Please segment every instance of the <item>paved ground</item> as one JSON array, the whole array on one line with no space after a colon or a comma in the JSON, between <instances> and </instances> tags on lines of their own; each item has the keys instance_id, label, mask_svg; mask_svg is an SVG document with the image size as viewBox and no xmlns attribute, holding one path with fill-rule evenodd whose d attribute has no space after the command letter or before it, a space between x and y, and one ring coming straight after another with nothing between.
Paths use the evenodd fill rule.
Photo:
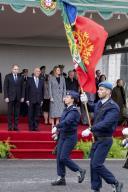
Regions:
<instances>
[{"instance_id":1,"label":"paved ground","mask_svg":"<svg viewBox=\"0 0 128 192\"><path fill-rule=\"evenodd\" d=\"M89 165L89 161L83 160L85 161L77 161L81 167L85 168L87 169L87 173L85 181L81 184L78 184L76 174L68 170L67 171L67 186L59 187L51 186L51 182L56 176L56 164L54 160L44 160L46 161L40 160L1 160L0 163L0 192L90 192L90 186ZM124 161L107 161L107 165L109 169L110 169L114 172L118 179L124 182L124 188L123 192L128 192L128 170L122 168ZM103 188L101 192L110 192L112 191L110 186L104 183L103 184Z\"/></svg>"}]
</instances>

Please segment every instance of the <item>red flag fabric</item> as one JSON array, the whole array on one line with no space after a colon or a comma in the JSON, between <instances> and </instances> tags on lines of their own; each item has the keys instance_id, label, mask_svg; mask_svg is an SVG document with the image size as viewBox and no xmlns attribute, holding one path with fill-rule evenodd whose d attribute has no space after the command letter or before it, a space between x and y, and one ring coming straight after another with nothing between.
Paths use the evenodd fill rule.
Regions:
<instances>
[{"instance_id":1,"label":"red flag fabric","mask_svg":"<svg viewBox=\"0 0 128 192\"><path fill-rule=\"evenodd\" d=\"M82 60L87 70L87 72L82 69L79 65L76 68L76 70L79 82L82 89L87 92L94 93L96 92L95 73L95 68L98 61L101 57L104 49L105 42L107 38L108 34L107 33L102 26L98 24L90 19L86 18L87 17L78 16L76 19L74 34L74 37Z\"/></svg>"}]
</instances>

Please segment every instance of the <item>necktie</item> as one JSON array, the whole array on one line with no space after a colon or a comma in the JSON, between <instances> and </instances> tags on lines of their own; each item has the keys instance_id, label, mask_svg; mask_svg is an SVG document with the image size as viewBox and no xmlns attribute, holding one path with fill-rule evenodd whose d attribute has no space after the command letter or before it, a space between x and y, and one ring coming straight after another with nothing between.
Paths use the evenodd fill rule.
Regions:
<instances>
[{"instance_id":1,"label":"necktie","mask_svg":"<svg viewBox=\"0 0 128 192\"><path fill-rule=\"evenodd\" d=\"M37 78L36 77L36 83L35 81L36 84L37 89L38 87L39 79Z\"/></svg>"},{"instance_id":2,"label":"necktie","mask_svg":"<svg viewBox=\"0 0 128 192\"><path fill-rule=\"evenodd\" d=\"M15 73L14 77L15 83L17 80L17 75Z\"/></svg>"}]
</instances>

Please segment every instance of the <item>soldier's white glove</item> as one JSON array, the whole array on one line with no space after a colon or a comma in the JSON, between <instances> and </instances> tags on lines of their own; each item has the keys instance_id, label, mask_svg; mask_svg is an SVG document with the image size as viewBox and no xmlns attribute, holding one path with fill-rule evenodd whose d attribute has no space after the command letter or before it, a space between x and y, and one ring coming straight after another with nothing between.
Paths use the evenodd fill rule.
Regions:
<instances>
[{"instance_id":1,"label":"soldier's white glove","mask_svg":"<svg viewBox=\"0 0 128 192\"><path fill-rule=\"evenodd\" d=\"M124 139L122 142L122 146L125 148L127 148L128 146L128 139Z\"/></svg>"},{"instance_id":2,"label":"soldier's white glove","mask_svg":"<svg viewBox=\"0 0 128 192\"><path fill-rule=\"evenodd\" d=\"M122 145L126 145L127 141L125 138L123 141L122 139Z\"/></svg>"},{"instance_id":3,"label":"soldier's white glove","mask_svg":"<svg viewBox=\"0 0 128 192\"><path fill-rule=\"evenodd\" d=\"M124 148L128 148L128 143L127 143Z\"/></svg>"},{"instance_id":4,"label":"soldier's white glove","mask_svg":"<svg viewBox=\"0 0 128 192\"><path fill-rule=\"evenodd\" d=\"M128 136L128 128L124 128L122 131L122 133L124 136Z\"/></svg>"},{"instance_id":5,"label":"soldier's white glove","mask_svg":"<svg viewBox=\"0 0 128 192\"><path fill-rule=\"evenodd\" d=\"M57 128L55 127L53 127L52 130L52 134L55 134L57 132Z\"/></svg>"},{"instance_id":6,"label":"soldier's white glove","mask_svg":"<svg viewBox=\"0 0 128 192\"><path fill-rule=\"evenodd\" d=\"M55 142L58 138L58 135L57 134L53 134L52 137Z\"/></svg>"},{"instance_id":7,"label":"soldier's white glove","mask_svg":"<svg viewBox=\"0 0 128 192\"><path fill-rule=\"evenodd\" d=\"M80 99L82 103L87 103L88 102L88 98L85 92L80 95Z\"/></svg>"},{"instance_id":8,"label":"soldier's white glove","mask_svg":"<svg viewBox=\"0 0 128 192\"><path fill-rule=\"evenodd\" d=\"M90 128L87 129L83 131L82 132L82 137L88 137L91 133Z\"/></svg>"}]
</instances>

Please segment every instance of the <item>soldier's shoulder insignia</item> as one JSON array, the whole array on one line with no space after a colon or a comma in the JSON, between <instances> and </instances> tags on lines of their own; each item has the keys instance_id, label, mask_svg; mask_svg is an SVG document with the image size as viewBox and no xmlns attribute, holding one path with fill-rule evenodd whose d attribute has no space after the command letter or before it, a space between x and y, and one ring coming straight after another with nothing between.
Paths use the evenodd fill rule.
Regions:
<instances>
[{"instance_id":1,"label":"soldier's shoulder insignia","mask_svg":"<svg viewBox=\"0 0 128 192\"><path fill-rule=\"evenodd\" d=\"M114 101L112 100L109 102L112 104L114 104Z\"/></svg>"}]
</instances>

